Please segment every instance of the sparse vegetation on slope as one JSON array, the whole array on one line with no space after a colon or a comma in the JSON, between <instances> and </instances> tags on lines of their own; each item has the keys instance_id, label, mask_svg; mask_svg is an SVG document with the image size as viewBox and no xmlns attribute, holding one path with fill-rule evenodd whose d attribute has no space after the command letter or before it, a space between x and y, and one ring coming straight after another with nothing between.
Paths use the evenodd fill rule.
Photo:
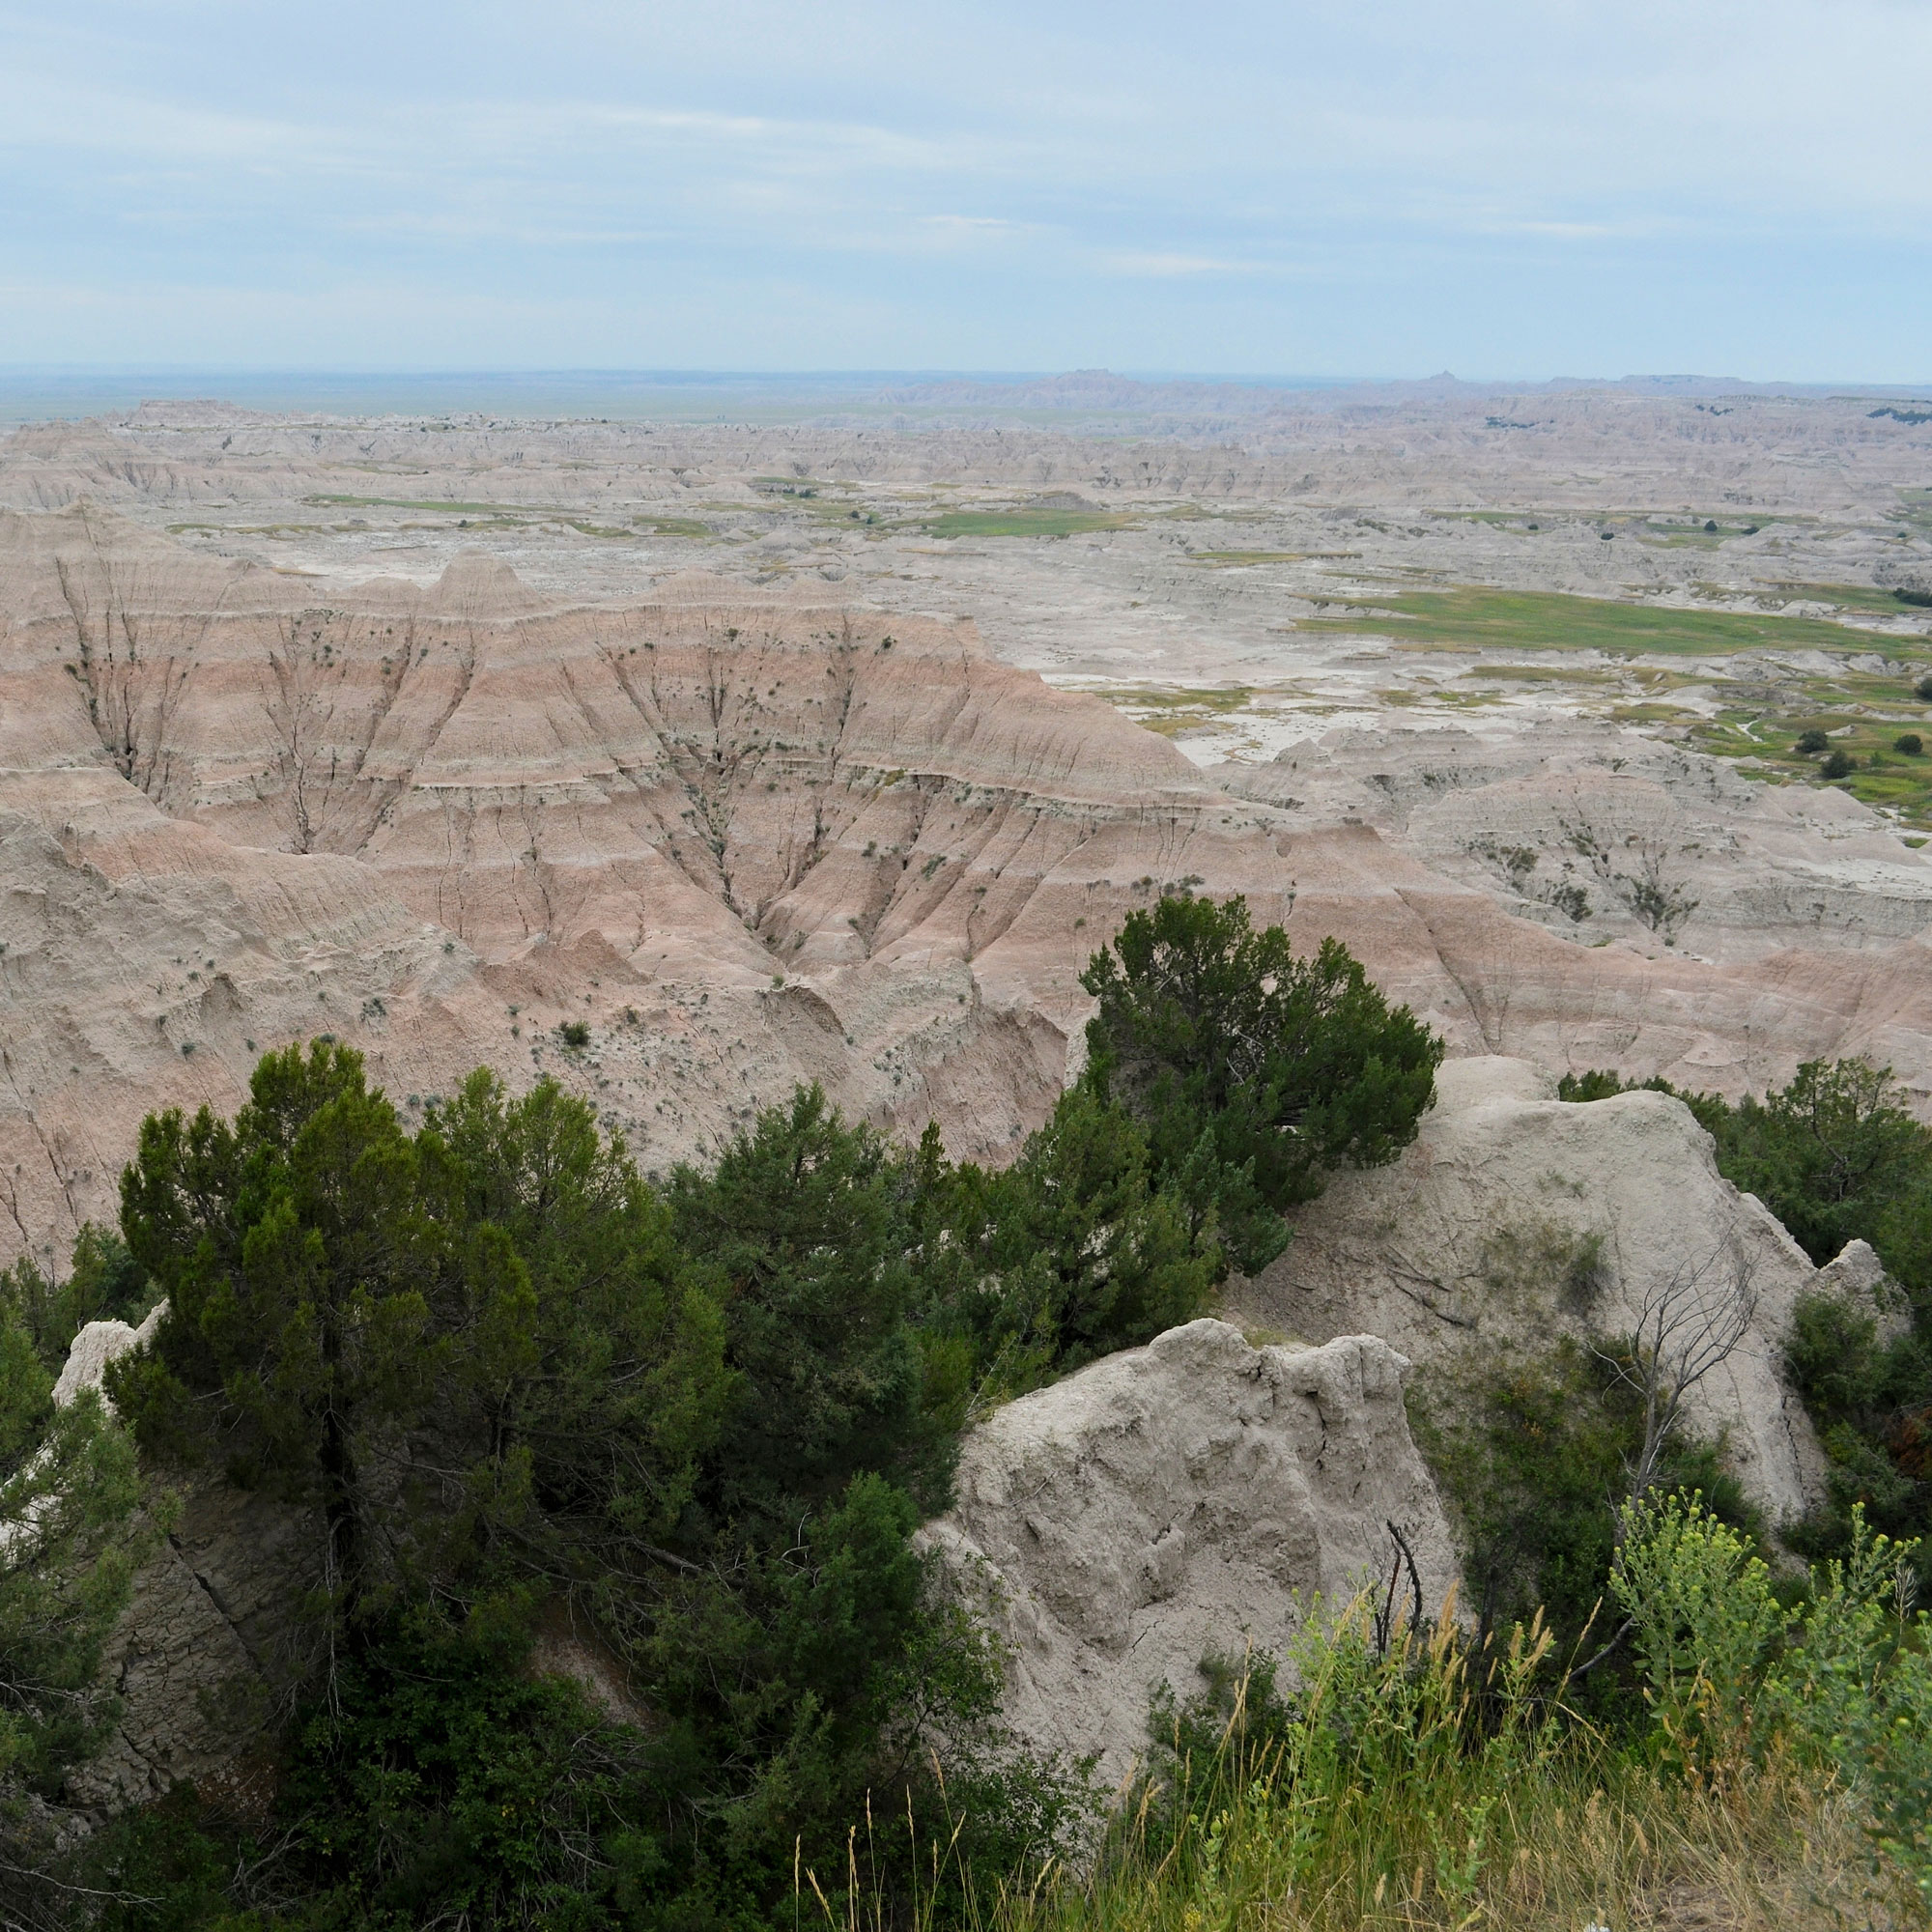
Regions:
<instances>
[{"instance_id":1,"label":"sparse vegetation on slope","mask_svg":"<svg viewBox=\"0 0 1932 1932\"><path fill-rule=\"evenodd\" d=\"M1223 1198L1276 1216L1315 1190L1322 1165L1385 1157L1427 1101L1438 1046L1404 1010L1391 1013L1339 947L1299 962L1235 905L1181 907L1179 969L1210 990L1194 1045L1161 1033L1155 1053L1200 1055L1212 1078L1181 1095L1202 1134L1240 1099L1236 1059L1257 1055L1268 1108L1249 1107L1211 1164L1174 1139L1169 1087L1089 1075L1004 1173L948 1161L934 1132L907 1151L802 1090L658 1193L584 1105L545 1081L518 1100L484 1071L410 1131L351 1049L329 1040L263 1057L240 1114L151 1117L121 1190L128 1263L169 1304L154 1348L110 1369L109 1393L156 1466L264 1492L305 1525L320 1588L293 1643L304 1705L282 1737L270 1815L187 1799L130 1819L94 1849L102 1890L172 1904L115 1906L116 1923L204 1925L236 1909L286 1925L754 1925L778 1911L798 1860L836 1874L844 1833L871 1801L935 1833L951 1802L970 1814L952 1845L961 1883L981 1883L1061 1844L1089 1803L1076 1771L997 1748L997 1662L984 1635L931 1595L910 1534L945 1498L954 1436L977 1409L1198 1314L1223 1270ZM606 1652L620 1714L527 1668L539 1630L560 1617ZM1148 1012L1145 962L1132 933L1092 969L1110 977L1102 1036ZM1260 958L1270 986L1229 1001L1232 978ZM1328 1122L1285 1161L1265 1142ZM902 1897L914 1875L900 1862L881 1880Z\"/></svg>"},{"instance_id":2,"label":"sparse vegetation on slope","mask_svg":"<svg viewBox=\"0 0 1932 1932\"><path fill-rule=\"evenodd\" d=\"M1823 619L1618 601L1560 593L1463 587L1437 591L1392 591L1359 607L1321 611L1298 621L1296 629L1384 636L1424 647L1497 649L1600 650L1611 655L1716 655L1758 649L1844 651L1891 641Z\"/></svg>"},{"instance_id":3,"label":"sparse vegetation on slope","mask_svg":"<svg viewBox=\"0 0 1932 1932\"><path fill-rule=\"evenodd\" d=\"M1852 1239L1869 1241L1903 1298L1893 1332L1882 1340L1876 1317L1832 1297L1814 1294L1801 1302L1787 1346L1787 1372L1808 1406L1831 1463L1828 1505L1789 1537L1797 1548L1822 1557L1847 1549L1856 1507L1880 1530L1901 1540L1918 1540L1920 1587L1932 1582L1926 1539L1932 1531L1932 1132L1908 1114L1888 1071L1860 1061L1807 1063L1785 1089L1734 1104L1711 1094L1681 1094L1716 1141L1718 1165L1727 1179L1763 1199L1816 1264L1829 1263ZM1564 1078L1561 1097L1588 1102L1624 1090L1615 1074L1592 1072ZM1668 1082L1651 1080L1649 1088L1671 1093Z\"/></svg>"},{"instance_id":4,"label":"sparse vegetation on slope","mask_svg":"<svg viewBox=\"0 0 1932 1932\"><path fill-rule=\"evenodd\" d=\"M1208 1693L1157 1718L1158 1779L1126 1814L1088 1880L1001 1895L986 1918L1003 1932L1185 1932L1204 1925L1320 1931L1675 1925L1721 1924L1763 1929L1922 1925L1932 1855L1925 1832L1926 1721L1932 1715L1926 1618L1901 1615L1888 1600L1897 1550L1864 1533L1852 1563L1816 1575L1803 1614L1780 1611L1748 1547L1693 1502L1675 1498L1625 1512L1617 1605L1641 1627L1644 1701L1610 1728L1577 1719L1548 1632L1538 1619L1489 1639L1467 1637L1450 1617L1419 1625L1375 1591L1310 1622L1291 1658L1296 1688L1284 1691L1271 1658L1222 1664Z\"/></svg>"}]
</instances>

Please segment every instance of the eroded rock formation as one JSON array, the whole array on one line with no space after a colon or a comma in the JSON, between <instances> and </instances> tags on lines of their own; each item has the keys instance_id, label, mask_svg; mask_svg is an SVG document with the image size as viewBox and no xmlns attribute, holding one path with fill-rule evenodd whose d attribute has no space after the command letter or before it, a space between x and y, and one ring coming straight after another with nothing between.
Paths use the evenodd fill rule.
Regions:
<instances>
[{"instance_id":1,"label":"eroded rock formation","mask_svg":"<svg viewBox=\"0 0 1932 1932\"><path fill-rule=\"evenodd\" d=\"M1087 1009L1077 974L1128 910L1173 889L1241 894L1305 946L1336 934L1461 1052L1514 1051L1551 1066L1612 1065L1737 1091L1783 1080L1801 1059L1868 1051L1932 1093L1932 975L1918 938L1857 954L1793 948L1727 966L1621 935L1595 949L1499 906L1492 882L1447 874L1362 823L1228 793L1098 699L1055 692L981 650L971 623L885 615L810 592L673 578L634 601L596 605L540 596L488 557L461 558L432 586L382 581L319 601L305 579L211 559L87 506L0 518L0 1254L33 1249L56 1265L80 1220L106 1217L141 1115L163 1104L235 1106L261 1050L326 1032L354 1042L406 1111L487 1063L517 1087L547 1071L592 1099L652 1169L701 1151L800 1080L818 1079L844 1107L906 1132L937 1120L954 1154L1001 1159L1051 1107ZM560 1043L565 1022L588 1026L586 1047Z\"/></svg>"},{"instance_id":2,"label":"eroded rock formation","mask_svg":"<svg viewBox=\"0 0 1932 1932\"><path fill-rule=\"evenodd\" d=\"M1309 1342L1365 1331L1382 1336L1421 1365L1548 1348L1559 1336L1624 1338L1664 1298L1672 1304L1672 1349L1722 1330L1742 1291L1749 1312L1737 1345L1689 1395L1685 1421L1693 1432L1723 1440L1728 1463L1776 1525L1820 1499L1824 1465L1809 1421L1782 1376L1782 1351L1797 1297L1817 1287L1871 1306L1881 1274L1867 1249L1818 1270L1763 1205L1719 1176L1712 1142L1681 1101L1640 1091L1587 1104L1557 1102L1548 1077L1521 1061L1471 1059L1446 1065L1417 1140L1390 1168L1341 1176L1304 1215L1285 1255L1234 1295L1246 1320L1270 1322Z\"/></svg>"},{"instance_id":3,"label":"eroded rock formation","mask_svg":"<svg viewBox=\"0 0 1932 1932\"><path fill-rule=\"evenodd\" d=\"M1320 1348L1251 1346L1227 1322L1203 1319L1009 1405L965 1436L953 1510L923 1532L954 1585L1010 1648L1003 1716L1018 1739L1038 1749L1098 1759L1099 1776L1118 1782L1146 1752L1151 1694L1165 1682L1183 1702L1203 1687L1198 1667L1210 1654L1239 1659L1248 1647L1279 1654L1318 1596L1346 1601L1372 1578L1385 1589L1401 1555L1391 1523L1414 1553L1427 1615L1439 1609L1457 1568L1440 1505L1409 1435L1401 1391L1405 1358L1372 1335L1341 1337ZM1404 1565L1403 1609L1413 1603Z\"/></svg>"}]
</instances>

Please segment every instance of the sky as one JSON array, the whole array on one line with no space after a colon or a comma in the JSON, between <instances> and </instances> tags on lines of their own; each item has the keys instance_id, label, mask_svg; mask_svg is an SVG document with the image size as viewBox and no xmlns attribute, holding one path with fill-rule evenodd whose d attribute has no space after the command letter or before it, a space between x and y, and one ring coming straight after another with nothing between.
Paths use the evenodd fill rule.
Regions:
<instances>
[{"instance_id":1,"label":"sky","mask_svg":"<svg viewBox=\"0 0 1932 1932\"><path fill-rule=\"evenodd\" d=\"M804 0L666 4L412 0L0 0L0 365L267 369L1115 370L1322 376L1605 377L1674 371L1805 382L1932 383L1932 0L1347 0L1347 4Z\"/></svg>"}]
</instances>

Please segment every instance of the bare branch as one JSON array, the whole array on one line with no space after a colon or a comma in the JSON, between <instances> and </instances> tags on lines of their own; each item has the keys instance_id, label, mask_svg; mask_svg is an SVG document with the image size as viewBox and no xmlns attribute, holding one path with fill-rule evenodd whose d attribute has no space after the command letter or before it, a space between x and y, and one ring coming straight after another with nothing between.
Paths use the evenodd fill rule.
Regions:
<instances>
[{"instance_id":1,"label":"bare branch","mask_svg":"<svg viewBox=\"0 0 1932 1932\"><path fill-rule=\"evenodd\" d=\"M1616 1348L1593 1343L1594 1354L1641 1400L1643 1416L1642 1445L1628 1469L1629 1495L1638 1497L1654 1486L1662 1460L1681 1422L1687 1397L1736 1351L1754 1322L1760 1298L1757 1258L1728 1230L1708 1250L1687 1254L1668 1273L1649 1281L1636 1298L1636 1320ZM1629 1281L1618 1246L1618 1276Z\"/></svg>"}]
</instances>

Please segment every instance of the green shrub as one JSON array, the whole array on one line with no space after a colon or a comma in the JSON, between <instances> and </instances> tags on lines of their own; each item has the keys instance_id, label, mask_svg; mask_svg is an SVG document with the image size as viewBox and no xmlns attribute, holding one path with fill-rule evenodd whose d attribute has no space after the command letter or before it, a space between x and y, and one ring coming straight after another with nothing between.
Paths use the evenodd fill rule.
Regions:
<instances>
[{"instance_id":1,"label":"green shrub","mask_svg":"<svg viewBox=\"0 0 1932 1932\"><path fill-rule=\"evenodd\" d=\"M586 1022L574 1020L561 1023L556 1030L564 1046L573 1049L586 1048L590 1040L590 1030Z\"/></svg>"},{"instance_id":2,"label":"green shrub","mask_svg":"<svg viewBox=\"0 0 1932 1932\"><path fill-rule=\"evenodd\" d=\"M1234 1261L1255 1272L1286 1245L1286 1213L1317 1196L1333 1169L1383 1165L1410 1142L1431 1100L1443 1043L1405 1007L1391 1008L1340 942L1325 939L1314 958L1296 957L1282 927L1253 932L1244 899L1211 902L1173 895L1129 916L1113 947L1093 956L1081 983L1100 1004L1088 1028L1089 1063L1082 1081L1102 1100L1119 1099L1146 1123L1153 1180L1179 1192L1197 1227L1215 1227Z\"/></svg>"},{"instance_id":3,"label":"green shrub","mask_svg":"<svg viewBox=\"0 0 1932 1932\"><path fill-rule=\"evenodd\" d=\"M1923 737L1919 733L1908 732L1900 735L1894 740L1893 747L1894 751L1907 756L1916 757L1922 755L1924 748Z\"/></svg>"},{"instance_id":4,"label":"green shrub","mask_svg":"<svg viewBox=\"0 0 1932 1932\"><path fill-rule=\"evenodd\" d=\"M23 1257L0 1273L0 1308L11 1310L25 1331L42 1362L57 1374L79 1328L94 1321L115 1319L138 1325L156 1300L146 1272L114 1232L83 1224L71 1250L70 1270L66 1281L51 1283L31 1258Z\"/></svg>"},{"instance_id":5,"label":"green shrub","mask_svg":"<svg viewBox=\"0 0 1932 1932\"><path fill-rule=\"evenodd\" d=\"M1543 1353L1525 1355L1486 1344L1443 1360L1413 1378L1409 1405L1413 1433L1449 1507L1462 1549L1465 1594L1480 1632L1500 1631L1542 1614L1566 1654L1599 1622L1617 1547L1619 1499L1627 1495L1644 1440L1641 1400L1611 1361L1567 1338ZM1660 1478L1665 1488L1697 1485L1712 1494L1725 1520L1749 1534L1756 1520L1735 1479L1721 1472L1717 1445L1681 1436L1666 1444ZM1622 1694L1615 1678L1592 1679L1588 1695L1602 1703ZM1552 1301L1561 1285L1548 1283Z\"/></svg>"},{"instance_id":6,"label":"green shrub","mask_svg":"<svg viewBox=\"0 0 1932 1932\"><path fill-rule=\"evenodd\" d=\"M1815 755L1828 751L1830 742L1828 735L1823 729L1814 727L1806 730L1801 734L1794 746L1795 753L1800 755Z\"/></svg>"},{"instance_id":7,"label":"green shrub","mask_svg":"<svg viewBox=\"0 0 1932 1932\"><path fill-rule=\"evenodd\" d=\"M1616 1073L1605 1069L1591 1069L1579 1074L1567 1072L1559 1077L1557 1098L1563 1102L1587 1103L1628 1092L1659 1092L1683 1098L1667 1081L1656 1076L1644 1081L1626 1081Z\"/></svg>"},{"instance_id":8,"label":"green shrub","mask_svg":"<svg viewBox=\"0 0 1932 1932\"><path fill-rule=\"evenodd\" d=\"M138 1494L132 1445L92 1390L59 1409L51 1406L52 1377L17 1306L0 1302L0 1916L9 1923L53 1923L61 1901L46 1878L54 1849L26 1799L57 1790L62 1774L99 1747L118 1707L100 1669L105 1641L128 1599L141 1542L127 1530Z\"/></svg>"},{"instance_id":9,"label":"green shrub","mask_svg":"<svg viewBox=\"0 0 1932 1932\"><path fill-rule=\"evenodd\" d=\"M1855 768L1855 759L1843 749L1834 749L1825 758L1819 769L1822 777L1828 781L1837 781L1850 775Z\"/></svg>"},{"instance_id":10,"label":"green shrub","mask_svg":"<svg viewBox=\"0 0 1932 1932\"><path fill-rule=\"evenodd\" d=\"M605 1922L605 1913L759 1915L781 1896L798 1844L825 1859L871 1789L926 1817L938 1802L926 1743L945 1738L952 1775L1009 1794L1035 1830L1063 1831L1079 1781L980 1750L999 1677L986 1638L930 1597L911 1531L944 1493L947 1439L930 1415L915 1308L924 1306L908 1218L919 1197L914 1158L803 1091L726 1148L711 1176L681 1173L661 1202L585 1107L546 1081L515 1101L485 1072L410 1136L346 1047L267 1056L235 1122L167 1114L148 1122L123 1189L128 1246L171 1299L153 1352L116 1365L114 1396L156 1458L208 1463L310 1509L332 1590L317 1608L318 1715L294 1743L285 1821L303 1834L317 1922ZM563 1593L653 1713L646 1733L601 1730L520 1675L530 1617ZM1011 1835L1006 1813L968 1849Z\"/></svg>"},{"instance_id":11,"label":"green shrub","mask_svg":"<svg viewBox=\"0 0 1932 1932\"><path fill-rule=\"evenodd\" d=\"M1868 1530L1861 1509L1853 1509L1846 1553L1813 1572L1811 1596L1800 1614L1787 1654L1766 1687L1769 1714L1795 1731L1814 1764L1845 1780L1871 1807L1874 1837L1916 1880L1932 1902L1932 1617L1909 1615L1910 1592L1906 1587L1918 1550Z\"/></svg>"},{"instance_id":12,"label":"green shrub","mask_svg":"<svg viewBox=\"0 0 1932 1932\"><path fill-rule=\"evenodd\" d=\"M728 1354L738 1381L714 1461L717 1511L727 1517L751 1508L795 1523L797 1508L839 1492L857 1469L896 1467L919 1456L922 1433L922 1360L907 1320L916 1283L899 1226L904 1154L873 1128L846 1125L816 1087L798 1090L787 1107L771 1108L725 1145L711 1174L681 1165L669 1182L668 1197L678 1241L721 1272Z\"/></svg>"},{"instance_id":13,"label":"green shrub","mask_svg":"<svg viewBox=\"0 0 1932 1932\"><path fill-rule=\"evenodd\" d=\"M1859 1061L1805 1063L1786 1089L1703 1117L1718 1141L1719 1164L1727 1179L1762 1198L1819 1264L1834 1257L1849 1239L1863 1236L1885 1251L1881 1234L1894 1212L1932 1182L1932 1134L1908 1113L1889 1070Z\"/></svg>"},{"instance_id":14,"label":"green shrub","mask_svg":"<svg viewBox=\"0 0 1932 1932\"><path fill-rule=\"evenodd\" d=\"M1612 1588L1632 1626L1632 1646L1648 1682L1653 1722L1663 1746L1690 1765L1704 1757L1731 1755L1747 1731L1760 1667L1785 1622L1766 1564L1752 1553L1751 1541L1711 1514L1698 1495L1633 1499L1619 1513L1619 1546L1611 1573Z\"/></svg>"}]
</instances>

